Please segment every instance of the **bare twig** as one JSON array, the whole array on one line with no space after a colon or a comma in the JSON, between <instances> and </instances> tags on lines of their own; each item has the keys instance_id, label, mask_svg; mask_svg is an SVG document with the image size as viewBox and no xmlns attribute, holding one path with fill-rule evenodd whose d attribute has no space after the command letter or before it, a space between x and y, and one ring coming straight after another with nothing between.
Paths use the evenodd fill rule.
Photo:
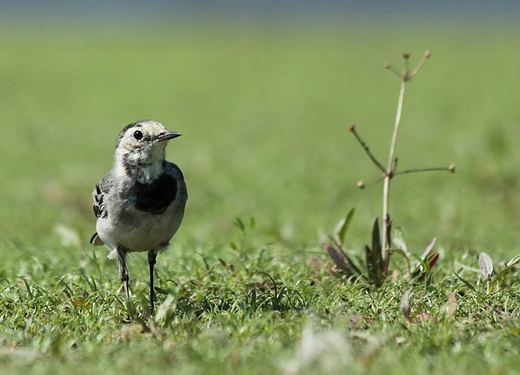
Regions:
<instances>
[{"instance_id":1,"label":"bare twig","mask_svg":"<svg viewBox=\"0 0 520 375\"><path fill-rule=\"evenodd\" d=\"M405 81L409 81L410 77L410 70L409 63L410 53L403 53L402 56L404 60L404 64L405 66L403 74L401 78L401 80Z\"/></svg>"},{"instance_id":2,"label":"bare twig","mask_svg":"<svg viewBox=\"0 0 520 375\"><path fill-rule=\"evenodd\" d=\"M367 186L370 186L375 185L384 180L385 177L384 176L374 181L367 183L361 180L362 181L358 181L357 186L358 188L363 189Z\"/></svg>"},{"instance_id":3,"label":"bare twig","mask_svg":"<svg viewBox=\"0 0 520 375\"><path fill-rule=\"evenodd\" d=\"M430 51L426 51L423 56L421 60L415 69L411 72L410 77L410 79L414 77L421 69L425 63L427 59L431 56L431 52Z\"/></svg>"},{"instance_id":4,"label":"bare twig","mask_svg":"<svg viewBox=\"0 0 520 375\"><path fill-rule=\"evenodd\" d=\"M383 66L384 68L389 70L393 73L400 79L402 78L401 73L400 71L399 71L393 66L388 62L387 62L383 64Z\"/></svg>"},{"instance_id":5,"label":"bare twig","mask_svg":"<svg viewBox=\"0 0 520 375\"><path fill-rule=\"evenodd\" d=\"M379 170L384 174L386 174L386 170L383 166L372 153L366 143L362 140L358 134L355 129L355 124L354 124L349 127L349 129L354 135L357 140L363 148L369 157Z\"/></svg>"},{"instance_id":6,"label":"bare twig","mask_svg":"<svg viewBox=\"0 0 520 375\"><path fill-rule=\"evenodd\" d=\"M456 166L452 165L448 167L441 167L421 168L415 168L403 170L398 172L394 173L394 176L412 173L424 172L439 171L447 171L453 173L455 173L455 167Z\"/></svg>"}]
</instances>

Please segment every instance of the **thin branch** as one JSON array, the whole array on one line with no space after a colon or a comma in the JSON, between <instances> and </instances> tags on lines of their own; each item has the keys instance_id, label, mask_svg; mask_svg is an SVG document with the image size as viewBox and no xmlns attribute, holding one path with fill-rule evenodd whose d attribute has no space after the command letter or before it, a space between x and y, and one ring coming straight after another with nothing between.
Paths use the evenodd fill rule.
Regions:
<instances>
[{"instance_id":1,"label":"thin branch","mask_svg":"<svg viewBox=\"0 0 520 375\"><path fill-rule=\"evenodd\" d=\"M394 176L405 174L422 172L441 171L447 171L453 173L455 173L455 167L456 166L452 165L448 167L441 167L421 168L415 168L403 170L395 173Z\"/></svg>"},{"instance_id":2,"label":"thin branch","mask_svg":"<svg viewBox=\"0 0 520 375\"><path fill-rule=\"evenodd\" d=\"M365 183L364 181L358 181L357 186L358 188L363 189L367 186L370 186L375 185L383 181L385 177L384 176L376 180L369 183Z\"/></svg>"},{"instance_id":3,"label":"thin branch","mask_svg":"<svg viewBox=\"0 0 520 375\"><path fill-rule=\"evenodd\" d=\"M389 70L393 73L400 79L402 79L402 76L400 71L399 71L393 66L388 62L385 62L383 66L384 68Z\"/></svg>"},{"instance_id":4,"label":"thin branch","mask_svg":"<svg viewBox=\"0 0 520 375\"><path fill-rule=\"evenodd\" d=\"M423 56L421 60L415 69L411 72L410 77L410 79L414 77L421 69L424 65L426 61L431 55L430 51L426 51Z\"/></svg>"},{"instance_id":5,"label":"thin branch","mask_svg":"<svg viewBox=\"0 0 520 375\"><path fill-rule=\"evenodd\" d=\"M401 79L405 81L409 81L411 77L410 76L410 69L409 64L410 54L408 53L403 53L403 59L406 61L404 62L405 68L403 74L401 78Z\"/></svg>"},{"instance_id":6,"label":"thin branch","mask_svg":"<svg viewBox=\"0 0 520 375\"><path fill-rule=\"evenodd\" d=\"M383 166L372 153L366 143L362 140L358 134L355 129L355 124L354 124L349 127L349 129L354 135L357 140L363 148L369 157L376 166L382 173L386 175L386 171L384 167Z\"/></svg>"},{"instance_id":7,"label":"thin branch","mask_svg":"<svg viewBox=\"0 0 520 375\"><path fill-rule=\"evenodd\" d=\"M453 164L448 167L442 167L420 168L416 168L408 169L401 171L396 171L397 158L396 157L392 173L391 179L396 176L405 174L422 172L441 171L447 171L453 173L456 171L456 166ZM364 189L365 187L375 185L383 181L386 177L385 175L377 180L367 183L363 181L359 181L356 186L361 189Z\"/></svg>"}]
</instances>

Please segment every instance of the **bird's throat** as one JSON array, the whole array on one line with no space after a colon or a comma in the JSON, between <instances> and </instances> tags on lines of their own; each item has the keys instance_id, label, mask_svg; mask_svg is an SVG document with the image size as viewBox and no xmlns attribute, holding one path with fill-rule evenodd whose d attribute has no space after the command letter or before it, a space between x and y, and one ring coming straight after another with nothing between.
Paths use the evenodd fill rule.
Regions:
<instances>
[{"instance_id":1,"label":"bird's throat","mask_svg":"<svg viewBox=\"0 0 520 375\"><path fill-rule=\"evenodd\" d=\"M147 184L152 182L161 176L164 170L164 161L162 162L155 162L150 164L144 165L138 168L137 175L137 179L140 183Z\"/></svg>"},{"instance_id":2,"label":"bird's throat","mask_svg":"<svg viewBox=\"0 0 520 375\"><path fill-rule=\"evenodd\" d=\"M143 184L147 184L151 183L155 180L160 177L164 170L165 160L155 161L151 163L138 162L134 163L127 161L123 162L124 170L125 174Z\"/></svg>"}]
</instances>

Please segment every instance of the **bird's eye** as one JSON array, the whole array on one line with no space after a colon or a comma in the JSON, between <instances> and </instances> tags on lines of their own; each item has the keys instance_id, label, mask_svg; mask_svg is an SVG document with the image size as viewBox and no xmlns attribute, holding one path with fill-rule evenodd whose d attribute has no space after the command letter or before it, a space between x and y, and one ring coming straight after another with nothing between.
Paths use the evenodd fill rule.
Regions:
<instances>
[{"instance_id":1,"label":"bird's eye","mask_svg":"<svg viewBox=\"0 0 520 375\"><path fill-rule=\"evenodd\" d=\"M143 133L141 131L137 130L136 130L133 135L136 140L141 140L143 137Z\"/></svg>"}]
</instances>

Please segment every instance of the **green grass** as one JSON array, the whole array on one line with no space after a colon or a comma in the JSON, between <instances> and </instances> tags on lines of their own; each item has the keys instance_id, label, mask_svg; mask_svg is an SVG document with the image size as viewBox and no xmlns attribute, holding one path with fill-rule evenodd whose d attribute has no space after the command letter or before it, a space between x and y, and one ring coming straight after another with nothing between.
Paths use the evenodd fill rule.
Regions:
<instances>
[{"instance_id":1,"label":"green grass","mask_svg":"<svg viewBox=\"0 0 520 375\"><path fill-rule=\"evenodd\" d=\"M198 29L185 24L154 29L145 24L122 32L48 29L30 32L4 27L0 39L3 57L0 61L0 111L2 115L0 221L0 365L4 374L160 373L193 374L305 374L349 372L355 374L430 374L519 373L519 274L511 273L501 289L486 296L485 280L475 271L458 269L460 264L478 269L477 254L485 250L498 263L519 254L520 201L519 140L520 107L518 103L518 29L514 26L392 24L288 26ZM112 164L113 142L123 125L140 118L152 118L184 134L168 146L168 158L178 163L184 171L190 194L185 220L169 251L160 255L157 266L159 318L154 324L122 324L126 315L116 262L105 259L108 251L87 244L94 227L90 195L92 187ZM428 48L434 55L408 89L397 153L402 167L458 164L456 175L438 173L404 176L393 181L390 211L396 224L402 227L412 252L417 253L436 235L441 258L428 279L417 285L409 300L414 322L408 324L400 310L400 298L410 285L399 277L378 291L341 281L331 274L331 262L320 245L338 221L354 205L357 212L347 241L358 253L369 240L372 221L381 214L381 186L356 190L356 181L375 179L379 176L347 129L352 122L374 151L384 159L391 134L399 82L381 67L384 61L400 62L401 51L410 51L414 62ZM147 276L146 256L136 255L128 259L136 307L146 306ZM456 294L458 306L454 315L444 313L450 292ZM405 271L396 258L391 268ZM456 270L473 288L456 278Z\"/></svg>"}]
</instances>

